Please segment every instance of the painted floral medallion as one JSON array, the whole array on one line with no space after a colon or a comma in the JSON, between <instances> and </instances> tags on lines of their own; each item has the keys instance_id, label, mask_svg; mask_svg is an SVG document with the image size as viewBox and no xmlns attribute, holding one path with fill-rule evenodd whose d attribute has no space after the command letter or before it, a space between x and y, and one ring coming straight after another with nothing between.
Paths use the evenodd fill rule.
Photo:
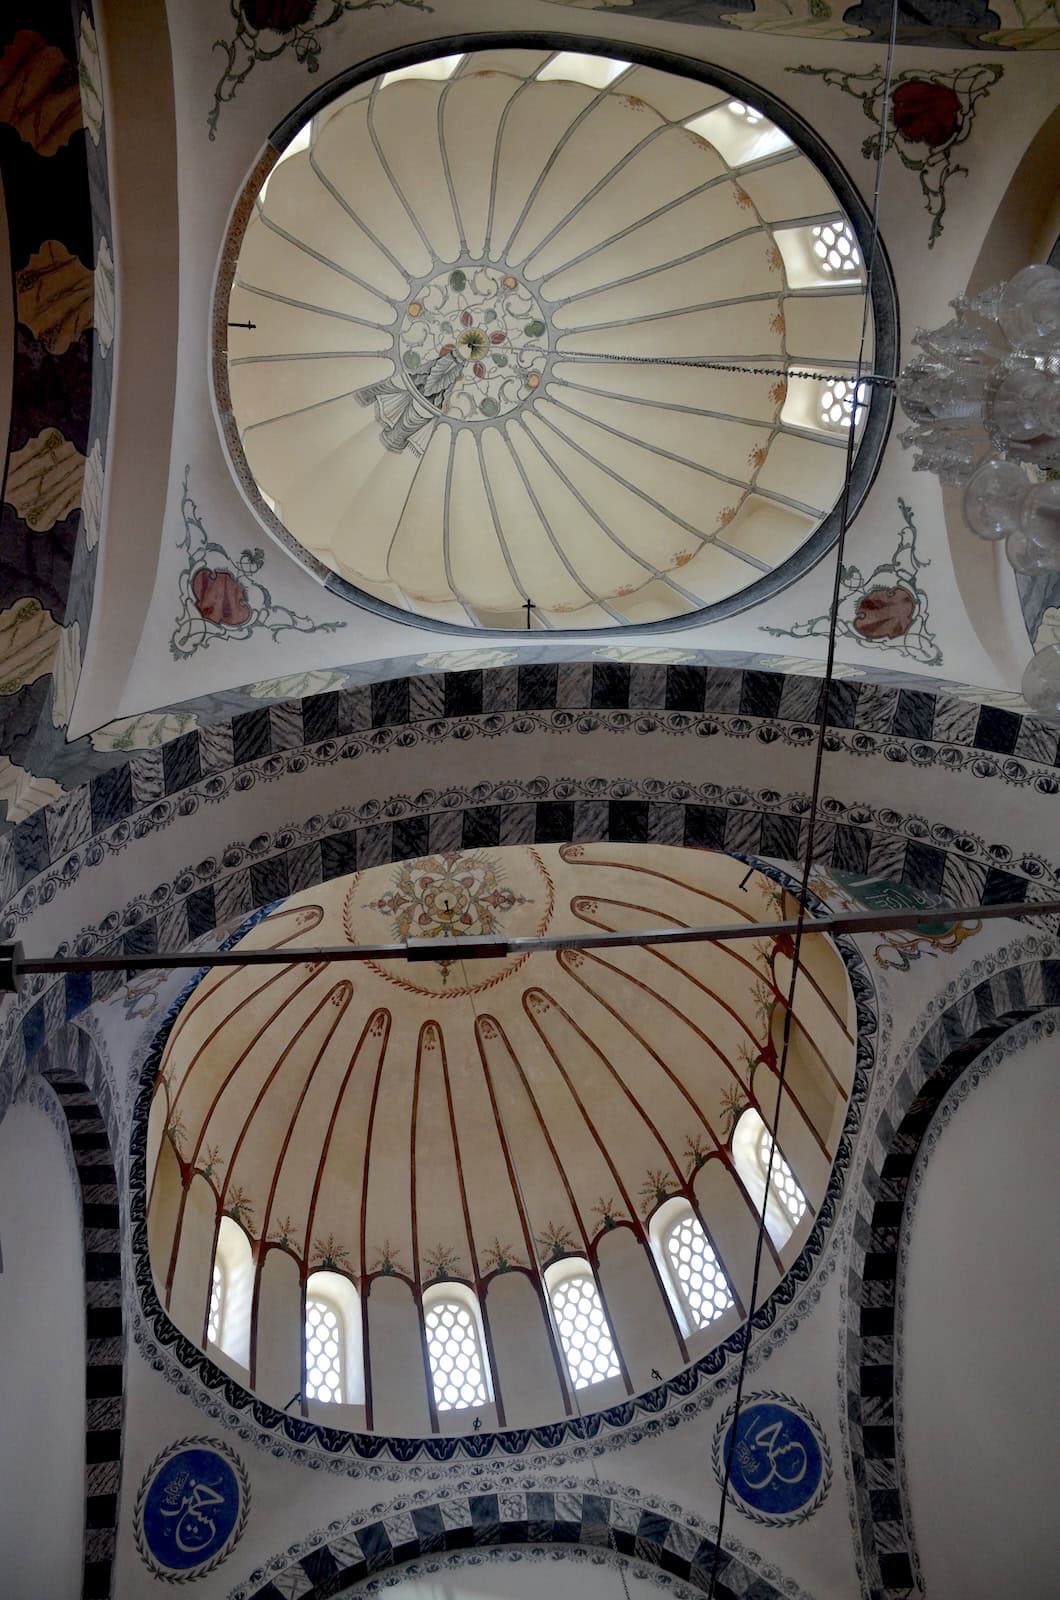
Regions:
<instances>
[{"instance_id":1,"label":"painted floral medallion","mask_svg":"<svg viewBox=\"0 0 1060 1600\"><path fill-rule=\"evenodd\" d=\"M537 851L530 849L518 859L509 851L504 862L493 852L473 850L446 851L394 865L385 892L364 899L359 874L346 897L343 912L344 931L352 943L393 940L492 938L546 932L554 911L553 881ZM488 988L517 971L528 957L477 960L466 974L461 963L449 958L409 968L406 962L369 964L377 972L411 992L444 996L464 995Z\"/></svg>"},{"instance_id":2,"label":"painted floral medallion","mask_svg":"<svg viewBox=\"0 0 1060 1600\"><path fill-rule=\"evenodd\" d=\"M400 360L407 384L435 411L461 421L492 419L509 414L531 399L541 382L548 351L548 326L541 306L522 281L502 268L479 264L446 271L427 281L408 302L398 337Z\"/></svg>"}]
</instances>

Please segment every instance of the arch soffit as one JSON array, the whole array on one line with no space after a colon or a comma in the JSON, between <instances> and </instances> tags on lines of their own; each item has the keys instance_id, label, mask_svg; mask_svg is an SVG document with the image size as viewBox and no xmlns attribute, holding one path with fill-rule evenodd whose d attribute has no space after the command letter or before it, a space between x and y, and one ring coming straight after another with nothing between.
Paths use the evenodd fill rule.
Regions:
<instances>
[{"instance_id":1,"label":"arch soffit","mask_svg":"<svg viewBox=\"0 0 1060 1600\"><path fill-rule=\"evenodd\" d=\"M1023 1023L1050 1013L1060 1017L1060 959L1047 940L1026 940L1024 961L1004 966L1011 953L1005 949L972 968L987 968L987 975L920 1029L888 1102L867 1135L846 1276L847 1315L845 1408L848 1425L848 1452L865 1570L872 1594L882 1600L900 1600L915 1590L917 1565L914 1542L899 1489L903 1476L898 1410L898 1316L901 1275L901 1251L914 1172L930 1126L951 1089L995 1046L1002 1049Z\"/></svg>"},{"instance_id":2,"label":"arch soffit","mask_svg":"<svg viewBox=\"0 0 1060 1600\"><path fill-rule=\"evenodd\" d=\"M368 1512L313 1534L264 1565L273 1576L262 1585L259 1576L232 1591L231 1600L271 1600L294 1591L312 1600L326 1580L343 1580L343 1593L384 1569L392 1571L433 1556L449 1564L471 1545L467 1558L480 1555L483 1545L612 1554L623 1565L635 1559L650 1571L666 1572L696 1592L708 1590L715 1557L714 1528L676 1503L664 1502L631 1487L599 1479L588 1493L583 1480L571 1478L513 1479L506 1474L492 1480L490 1493L477 1481L456 1482L451 1490L429 1491L374 1507ZM718 1562L717 1600L730 1600L751 1589L764 1600L810 1600L803 1590L731 1535L727 1535Z\"/></svg>"},{"instance_id":3,"label":"arch soffit","mask_svg":"<svg viewBox=\"0 0 1060 1600\"><path fill-rule=\"evenodd\" d=\"M82 1226L86 1304L85 1351L87 1396L85 1458L87 1464L83 1572L83 1594L109 1594L117 1544L118 1509L120 1501L124 1415L125 1316L121 1242L124 1187L118 1176L121 1139L115 1120L113 1095L99 1053L86 1033L70 1022L55 1029L35 1059L39 1077L26 1089L43 1088L49 1098L37 1100L61 1135L70 1161Z\"/></svg>"}]
</instances>

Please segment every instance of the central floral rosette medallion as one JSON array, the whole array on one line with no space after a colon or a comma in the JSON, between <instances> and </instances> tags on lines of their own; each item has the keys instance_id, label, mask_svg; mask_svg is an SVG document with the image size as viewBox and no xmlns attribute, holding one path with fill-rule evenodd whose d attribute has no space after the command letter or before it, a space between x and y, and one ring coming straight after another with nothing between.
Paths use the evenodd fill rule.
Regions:
<instances>
[{"instance_id":1,"label":"central floral rosette medallion","mask_svg":"<svg viewBox=\"0 0 1060 1600\"><path fill-rule=\"evenodd\" d=\"M408 386L433 410L452 419L464 421L492 419L509 414L532 398L541 383L548 354L548 325L539 303L522 281L499 266L471 265L446 271L426 281L414 293L405 310L398 337L400 363Z\"/></svg>"}]
</instances>

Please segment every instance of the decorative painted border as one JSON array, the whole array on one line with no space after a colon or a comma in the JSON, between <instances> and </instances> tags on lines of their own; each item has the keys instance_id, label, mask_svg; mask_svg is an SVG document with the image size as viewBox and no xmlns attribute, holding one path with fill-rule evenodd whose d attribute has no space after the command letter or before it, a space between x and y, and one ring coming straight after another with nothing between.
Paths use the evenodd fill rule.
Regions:
<instances>
[{"instance_id":1,"label":"decorative painted border","mask_svg":"<svg viewBox=\"0 0 1060 1600\"><path fill-rule=\"evenodd\" d=\"M152 1361L160 1349L171 1353L181 1382L194 1378L209 1395L219 1393L236 1414L225 1420L247 1439L246 1414L262 1432L254 1437L274 1453L287 1442L298 1459L322 1452L341 1464L340 1470L357 1471L352 1461L457 1463L497 1456L517 1457L532 1451L579 1450L590 1440L596 1449L626 1444L658 1430L652 1420L664 1412L690 1418L713 1400L711 1380L727 1373L742 1353L742 1327L670 1380L610 1408L531 1428L487 1430L460 1436L398 1437L327 1428L281 1412L231 1379L175 1327L159 1300L148 1250L146 1145L150 1106L164 1050L181 1009L203 975L200 970L171 1004L145 1059L132 1119L130 1182L130 1227L133 1272L140 1305L134 1321L134 1337ZM753 1326L762 1335L781 1323L780 1338L791 1328L790 1309L808 1281L830 1235L844 1186L851 1145L846 1135L840 1137L829 1183L803 1249L778 1286L756 1311ZM856 1126L873 1066L876 1030L873 985L861 953L850 939L834 941L848 971L857 1015L855 1063L846 1126ZM793 887L789 875L758 860L756 869L780 884ZM235 943L247 931L245 926L233 931L222 947ZM595 840L612 837L606 827ZM217 1414L206 1400L207 1415ZM721 1387L734 1380L727 1374Z\"/></svg>"},{"instance_id":2,"label":"decorative painted border","mask_svg":"<svg viewBox=\"0 0 1060 1600\"><path fill-rule=\"evenodd\" d=\"M358 85L387 72L437 57L505 47L614 55L616 40L544 30L510 30L503 34L470 32L435 39L382 54L341 72L313 91L273 130L248 182L236 201L221 252L211 311L212 386L222 448L239 489L258 522L330 593L405 626L428 627L437 634L478 641L525 637L516 630L471 627L443 621L397 607L351 584L299 543L263 499L247 462L231 404L227 356L227 315L240 247L258 189L275 158L315 114ZM874 258L871 294L875 371L885 375L897 374L900 339L897 288L883 241L877 234L874 251L871 214L860 192L834 154L808 121L762 86L720 67L679 54L623 41L621 47L623 60L708 84L762 109L822 174L857 237L864 259ZM592 630L594 639L640 639L696 626L740 613L791 586L823 558L839 538L842 508L838 503L799 549L780 566L728 598L665 620ZM848 515L855 518L875 479L894 417L894 394L886 386L874 385L851 471Z\"/></svg>"},{"instance_id":3,"label":"decorative painted border","mask_svg":"<svg viewBox=\"0 0 1060 1600\"><path fill-rule=\"evenodd\" d=\"M808 1520L823 1504L831 1488L833 1473L831 1454L823 1429L815 1416L795 1398L787 1394L771 1390L764 1390L746 1394L742 1400L745 1407L761 1401L772 1401L794 1411L809 1427L821 1452L822 1472L817 1489L806 1504L787 1514L773 1514L764 1512L745 1501L730 1481L729 1492L741 1513L749 1520L765 1526L784 1527L795 1525ZM712 1443L712 1463L719 1486L724 1483L725 1470L722 1452L723 1440L736 1408L735 1400L723 1414L715 1428Z\"/></svg>"},{"instance_id":4,"label":"decorative painted border","mask_svg":"<svg viewBox=\"0 0 1060 1600\"><path fill-rule=\"evenodd\" d=\"M472 1478L457 1483L449 1490L424 1489L331 1524L272 1559L229 1593L228 1600L313 1600L370 1582L389 1571L391 1583L409 1574L395 1571L427 1556L466 1552L464 1560L475 1561L475 1552L504 1547L547 1547L617 1557L622 1566L641 1560L650 1574L666 1572L698 1594L708 1589L716 1551L716 1528L677 1505L610 1481L568 1477L526 1480L505 1472L487 1486ZM756 1600L810 1600L796 1583L731 1537L718 1560L717 1600L752 1594Z\"/></svg>"},{"instance_id":5,"label":"decorative painted border","mask_svg":"<svg viewBox=\"0 0 1060 1600\"><path fill-rule=\"evenodd\" d=\"M857 5L845 0L787 0L780 6L767 0L760 6L756 0L552 0L553 4L583 8L588 6L633 21L671 22L784 36L880 46L888 42L891 7L890 0L865 0ZM1055 0L1003 0L993 6L1003 22L999 29L990 28L991 8L971 0L955 3L943 7L900 5L896 34L898 45L937 49L985 49L1026 50L1055 48L1060 28L1060 9Z\"/></svg>"},{"instance_id":6,"label":"decorative painted border","mask_svg":"<svg viewBox=\"0 0 1060 1600\"><path fill-rule=\"evenodd\" d=\"M242 1461L235 1451L223 1440L200 1436L185 1436L174 1441L156 1456L144 1473L133 1507L133 1536L137 1551L146 1567L157 1579L175 1585L193 1582L208 1575L226 1560L242 1537L250 1513L251 1495L249 1479ZM156 1560L147 1545L143 1529L143 1513L144 1503L156 1473L174 1455L196 1447L207 1448L224 1456L235 1472L240 1492L240 1511L235 1525L221 1548L207 1562L182 1572L165 1567Z\"/></svg>"},{"instance_id":7,"label":"decorative painted border","mask_svg":"<svg viewBox=\"0 0 1060 1600\"><path fill-rule=\"evenodd\" d=\"M288 773L442 740L599 732L733 738L805 748L813 741L824 698L820 680L765 671L683 666L565 663L442 674L363 685L265 706L182 736L115 766L33 815L0 842L0 900L6 911L0 935L6 939L37 904L140 834L163 827L177 814ZM1060 792L1060 730L1028 716L922 691L847 680L831 686L828 749L927 769L939 767L1053 796ZM1055 867L1000 846L991 852L999 869L1013 865L1026 877L1060 884ZM343 825L384 826L396 807L363 807ZM630 790L631 797L665 799L665 786L644 779ZM957 837L951 830L923 823L922 837L947 843ZM853 821L865 808L832 803L831 816ZM717 786L702 785L698 792L709 805L720 797ZM593 796L589 782L569 793ZM1012 873L1006 891L1021 893ZM795 851L765 850L789 859Z\"/></svg>"},{"instance_id":8,"label":"decorative painted border","mask_svg":"<svg viewBox=\"0 0 1060 1600\"><path fill-rule=\"evenodd\" d=\"M767 737L794 737L782 724L816 724L821 714L823 665L792 658L731 653L698 662L655 662L639 659L649 646L595 645L591 660L562 659L562 646L551 645L544 659L516 666L512 650L438 652L414 659L423 676L390 676L386 661L317 674L323 693L298 688L306 674L215 694L189 703L193 709L172 708L111 724L101 750L88 752L83 740L66 747L60 777L74 784L69 795L27 820L16 865L12 865L13 835L0 839L0 904L28 877L117 818L166 797L201 777L259 758L361 732L381 741L380 729L418 725L435 738L445 732L438 724L515 713L627 711L644 715L706 716L722 732L758 727L758 720L780 726ZM860 732L859 754L879 750L893 760L971 767L978 775L1023 781L1052 782L1056 774L1036 770L1060 766L1060 730L1023 712L1014 693L979 699L965 688L878 670L867 664L840 669L849 675L832 684L828 721L841 740ZM305 696L262 703L250 691L284 692ZM338 687L349 672L359 681ZM53 839L54 818L65 819ZM569 644L573 657L586 647Z\"/></svg>"},{"instance_id":9,"label":"decorative painted border","mask_svg":"<svg viewBox=\"0 0 1060 1600\"><path fill-rule=\"evenodd\" d=\"M849 1445L870 1600L903 1600L916 1585L915 1560L907 1514L903 1512L899 1480L899 1439L895 1413L896 1333L900 1240L909 1185L919 1149L939 1106L964 1071L994 1042L1023 1020L1060 1004L1060 956L1041 957L1001 970L1007 951L998 952L997 969L940 1013L914 1047L873 1130L859 1194L847 1272L847 1294L853 1321L846 1332Z\"/></svg>"}]
</instances>

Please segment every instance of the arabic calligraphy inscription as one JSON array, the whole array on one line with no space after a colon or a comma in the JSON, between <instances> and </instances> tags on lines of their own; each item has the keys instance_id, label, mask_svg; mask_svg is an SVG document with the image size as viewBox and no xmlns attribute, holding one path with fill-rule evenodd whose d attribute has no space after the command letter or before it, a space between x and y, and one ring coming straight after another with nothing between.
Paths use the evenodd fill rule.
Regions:
<instances>
[{"instance_id":1,"label":"arabic calligraphy inscription","mask_svg":"<svg viewBox=\"0 0 1060 1600\"><path fill-rule=\"evenodd\" d=\"M817 1509L827 1493L831 1474L828 1446L813 1416L788 1397L764 1394L748 1396L734 1425L731 1407L717 1429L714 1444L715 1469L723 1473L726 1454L731 1450L730 1489L740 1509L754 1520L774 1524L803 1520Z\"/></svg>"},{"instance_id":2,"label":"arabic calligraphy inscription","mask_svg":"<svg viewBox=\"0 0 1060 1600\"><path fill-rule=\"evenodd\" d=\"M213 1441L202 1440L185 1449L183 1440L151 1465L139 1496L137 1541L148 1565L162 1576L172 1573L188 1574L224 1559L241 1533L247 1500L246 1478L240 1462L228 1449L213 1448Z\"/></svg>"}]
</instances>

